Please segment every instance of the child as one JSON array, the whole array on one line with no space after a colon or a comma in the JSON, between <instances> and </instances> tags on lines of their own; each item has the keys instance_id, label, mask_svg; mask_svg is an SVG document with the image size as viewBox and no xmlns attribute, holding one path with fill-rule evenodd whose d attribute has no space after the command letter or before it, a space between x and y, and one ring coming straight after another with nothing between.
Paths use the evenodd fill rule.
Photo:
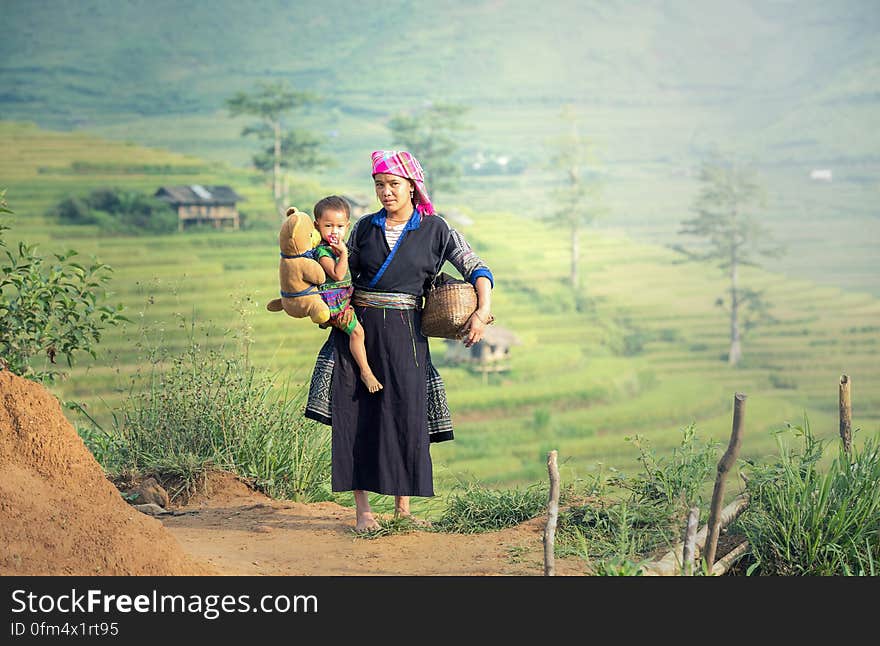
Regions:
<instances>
[{"instance_id":1,"label":"child","mask_svg":"<svg viewBox=\"0 0 880 646\"><path fill-rule=\"evenodd\" d=\"M349 334L350 350L359 368L361 378L370 393L378 392L383 386L375 377L368 364L365 347L365 337L363 327L358 321L352 309L349 325L342 323L343 314L351 308L350 299L353 289L349 274L347 245L344 240L350 217L350 211L348 203L345 199L334 195L322 199L316 203L313 211L315 228L319 231L323 242L314 249L313 255L327 274L327 282L318 289L322 298L330 309L331 317L330 324Z\"/></svg>"}]
</instances>

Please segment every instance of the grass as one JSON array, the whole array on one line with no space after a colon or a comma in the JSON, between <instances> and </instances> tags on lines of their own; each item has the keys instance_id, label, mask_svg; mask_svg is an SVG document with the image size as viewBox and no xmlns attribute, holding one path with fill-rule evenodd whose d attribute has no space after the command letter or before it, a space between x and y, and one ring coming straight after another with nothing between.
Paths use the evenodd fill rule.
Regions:
<instances>
[{"instance_id":1,"label":"grass","mask_svg":"<svg viewBox=\"0 0 880 646\"><path fill-rule=\"evenodd\" d=\"M491 377L486 385L465 367L445 364L445 342L431 340L431 351L446 384L457 440L431 447L440 495L464 480L504 489L543 480L546 451L558 448L564 480L590 477L605 464L618 464L623 471L636 471L638 449L620 438L640 435L665 456L678 446L681 428L694 422L709 439L722 440L729 434L733 392L749 394L744 456L756 458L776 451L770 431L781 420L798 419L806 410L822 437L835 434L838 377L845 370L852 380L855 421L864 428L880 427L880 347L876 340L880 302L869 294L822 286L754 268L743 271L742 281L766 292L778 323L750 331L744 342L745 362L734 371L718 358L726 351L727 322L712 302L723 288L723 276L715 269L681 264L671 251L612 232L592 230L582 235L584 286L573 296L565 281L568 265L554 232L522 211L466 210L475 222L462 230L497 275L492 307L500 325L512 330L522 341L510 351L510 371ZM289 375L292 387L307 379L324 335L308 324L266 312L263 306L277 290L277 230L273 227L243 231L197 232L166 236L106 236L88 227L63 226L44 217L45 210L67 195L109 184L144 191L170 181L170 176L122 173L80 175L38 173L39 166L69 167L77 160L125 167L134 158L151 167L175 166L187 173L206 165L201 174L175 176L173 183L230 183L248 194L247 209L272 208L266 188L241 171L206 164L200 159L72 134L54 133L19 124L0 123L9 156L0 159L0 176L9 177L12 235L39 245L42 253L74 247L84 256L93 254L114 268L111 302L121 302L133 324L104 335L96 360L84 357L54 389L62 400L80 404L106 429L127 396L130 378L149 369L132 328L164 329L167 352L184 353L190 344L181 315L214 324L215 330L201 345L231 358L242 357L246 347L228 343L232 335L246 335L247 362L262 373ZM822 253L843 268L848 249L834 245ZM578 312L576 302L588 297L591 307Z\"/></svg>"},{"instance_id":2,"label":"grass","mask_svg":"<svg viewBox=\"0 0 880 646\"><path fill-rule=\"evenodd\" d=\"M148 347L148 372L132 377L129 391L113 416L113 428L106 430L96 422L82 433L86 443L108 472L151 474L181 483L175 494L193 494L207 470L231 471L271 497L310 502L329 499L330 438L328 429L301 417L306 391L291 387L289 381L278 384L277 376L262 373L240 356L204 348L195 337L195 325L191 325L189 347L179 354L169 354L163 346Z\"/></svg>"},{"instance_id":3,"label":"grass","mask_svg":"<svg viewBox=\"0 0 880 646\"><path fill-rule=\"evenodd\" d=\"M682 430L680 445L668 456L659 455L640 437L630 438L638 450L642 471L629 476L616 472L600 480L598 489L599 497L584 504L571 506L560 512L558 530L557 553L561 555L577 555L587 560L604 573L627 572L627 564L638 564L666 550L678 540L683 522L692 506L704 506L708 483L717 460L718 444L710 440L699 442L693 425Z\"/></svg>"},{"instance_id":4,"label":"grass","mask_svg":"<svg viewBox=\"0 0 880 646\"><path fill-rule=\"evenodd\" d=\"M445 514L433 524L436 531L450 532L467 534L494 531L514 526L539 515L546 510L548 492L546 486L534 484L527 487L501 490L490 489L477 483L462 483L448 494Z\"/></svg>"},{"instance_id":5,"label":"grass","mask_svg":"<svg viewBox=\"0 0 880 646\"><path fill-rule=\"evenodd\" d=\"M805 417L803 424L790 426L778 434L779 456L776 461L752 466L747 488L751 504L733 527L748 538L753 561L748 573L763 575L809 575L818 576L864 575L877 576L880 572L880 436L869 437L848 456L839 441L831 451L833 455L829 465L826 454L827 444L816 439ZM801 450L790 448L783 439L783 435L792 435L802 443Z\"/></svg>"}]
</instances>

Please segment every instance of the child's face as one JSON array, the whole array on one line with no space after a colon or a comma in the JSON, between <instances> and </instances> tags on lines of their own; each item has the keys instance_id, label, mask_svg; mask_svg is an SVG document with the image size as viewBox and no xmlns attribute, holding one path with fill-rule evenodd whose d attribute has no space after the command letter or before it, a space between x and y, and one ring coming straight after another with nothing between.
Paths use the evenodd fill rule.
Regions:
<instances>
[{"instance_id":1,"label":"child's face","mask_svg":"<svg viewBox=\"0 0 880 646\"><path fill-rule=\"evenodd\" d=\"M324 241L335 244L341 243L344 239L348 223L348 218L343 210L324 209L320 217L315 220L315 226Z\"/></svg>"}]
</instances>

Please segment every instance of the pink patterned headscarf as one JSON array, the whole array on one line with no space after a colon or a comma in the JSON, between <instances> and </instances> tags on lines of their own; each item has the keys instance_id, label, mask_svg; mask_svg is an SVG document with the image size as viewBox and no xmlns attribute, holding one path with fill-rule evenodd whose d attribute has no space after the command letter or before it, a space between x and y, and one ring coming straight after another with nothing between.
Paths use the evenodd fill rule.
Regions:
<instances>
[{"instance_id":1,"label":"pink patterned headscarf","mask_svg":"<svg viewBox=\"0 0 880 646\"><path fill-rule=\"evenodd\" d=\"M415 208L422 215L432 215L436 213L428 195L425 184L423 170L417 159L407 151L373 151L372 156L372 174L385 173L407 178L413 182L414 188Z\"/></svg>"}]
</instances>

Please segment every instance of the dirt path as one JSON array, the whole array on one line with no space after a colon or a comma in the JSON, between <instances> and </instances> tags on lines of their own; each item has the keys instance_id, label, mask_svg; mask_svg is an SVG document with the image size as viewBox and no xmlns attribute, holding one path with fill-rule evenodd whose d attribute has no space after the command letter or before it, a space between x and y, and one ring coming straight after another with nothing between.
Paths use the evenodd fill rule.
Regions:
<instances>
[{"instance_id":1,"label":"dirt path","mask_svg":"<svg viewBox=\"0 0 880 646\"><path fill-rule=\"evenodd\" d=\"M213 481L209 494L192 499L187 505L174 509L184 515L166 515L158 517L187 554L207 562L223 575L495 575L539 576L543 574L543 519L539 518L508 530L472 535L448 534L422 531L365 539L353 535L353 510L334 503L304 504L273 500L250 490L243 484L229 476ZM576 558L556 559L556 570L559 575L584 575L583 562Z\"/></svg>"}]
</instances>

